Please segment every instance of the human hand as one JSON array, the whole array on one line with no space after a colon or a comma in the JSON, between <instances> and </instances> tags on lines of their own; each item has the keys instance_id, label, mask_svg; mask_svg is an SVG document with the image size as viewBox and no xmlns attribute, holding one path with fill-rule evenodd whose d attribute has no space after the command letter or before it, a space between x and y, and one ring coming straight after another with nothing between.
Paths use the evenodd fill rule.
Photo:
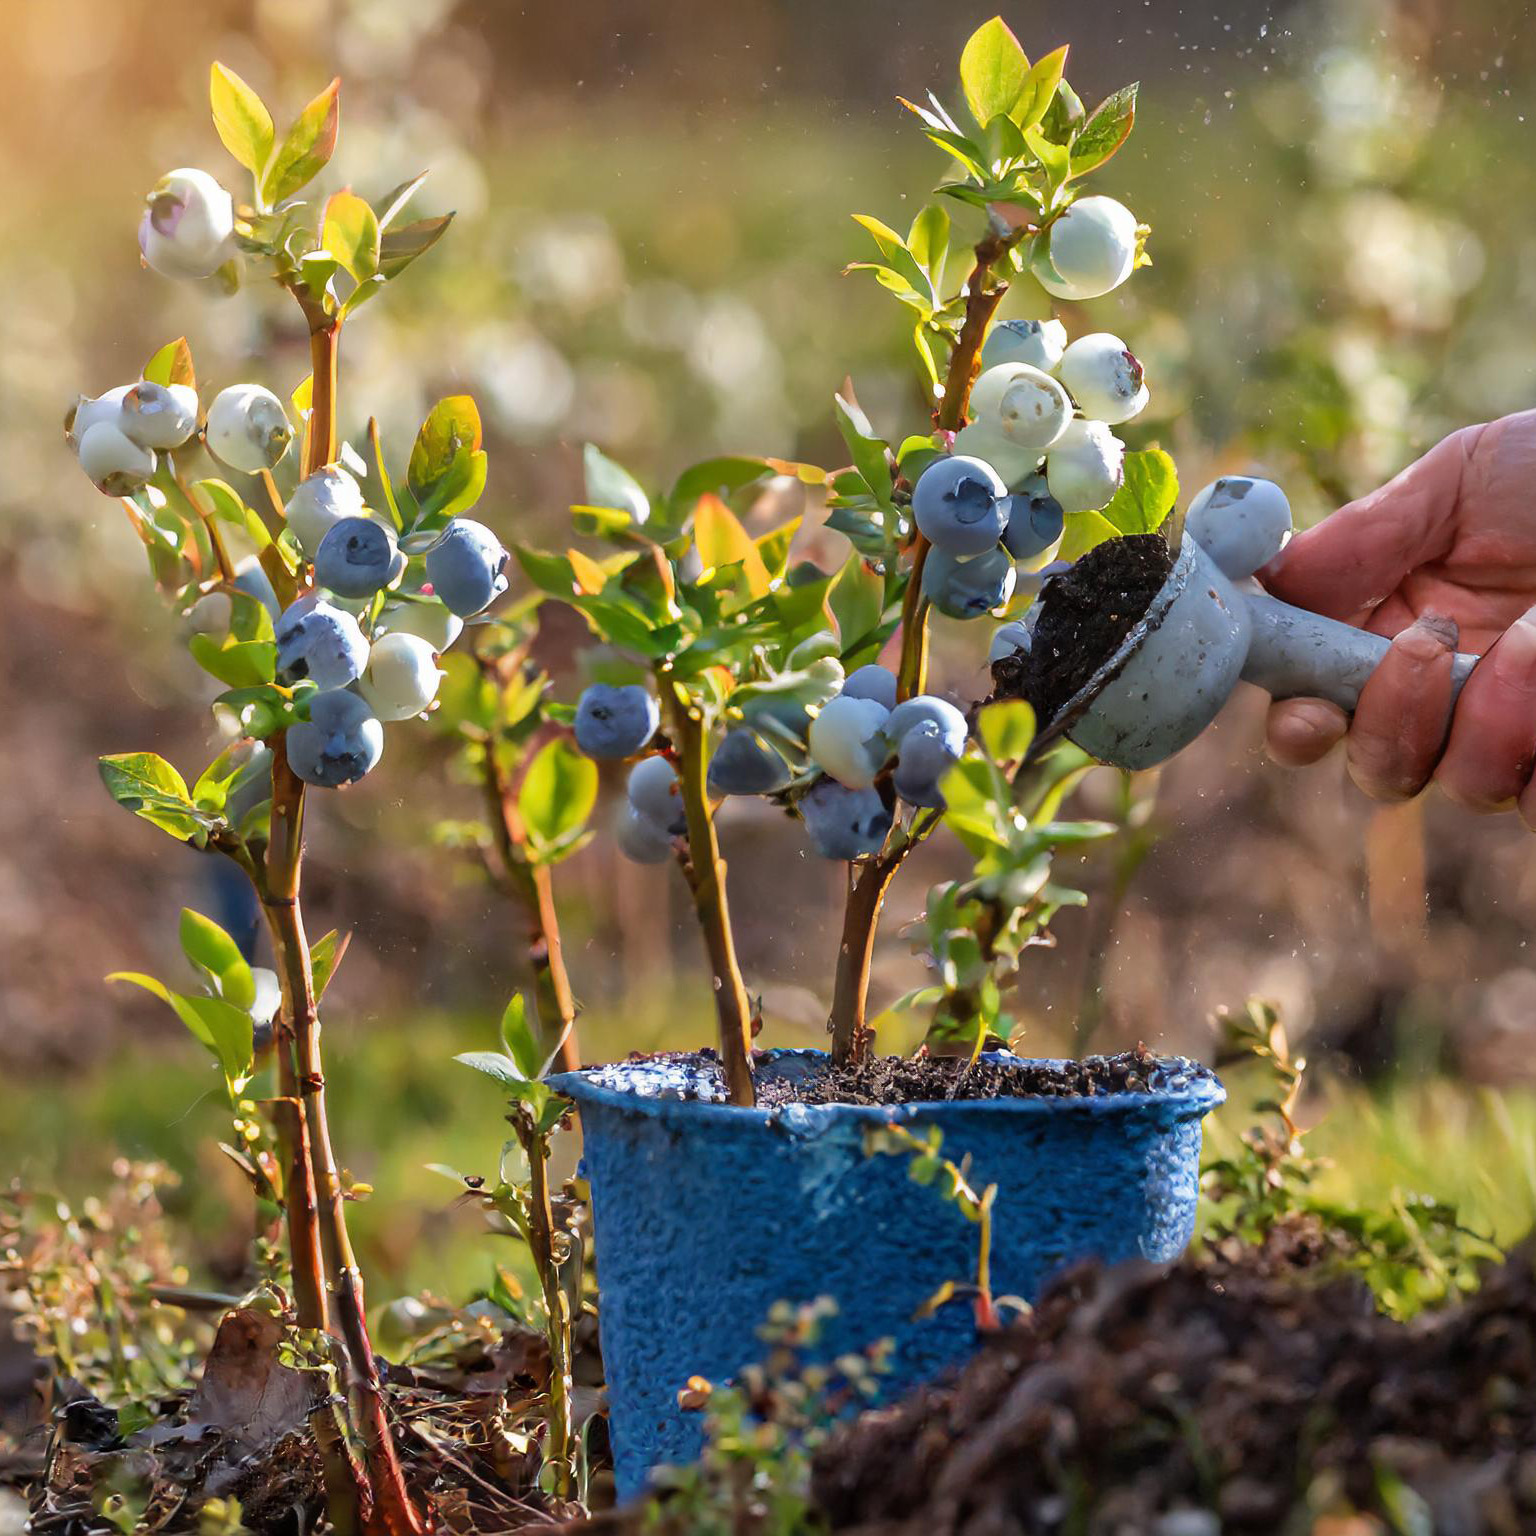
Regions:
<instances>
[{"instance_id":1,"label":"human hand","mask_svg":"<svg viewBox=\"0 0 1536 1536\"><path fill-rule=\"evenodd\" d=\"M1286 601L1393 638L1393 646L1366 684L1352 719L1330 702L1302 699L1275 702L1270 711L1266 738L1271 755L1286 766L1307 766L1345 740L1350 774L1365 793L1387 801L1411 798L1433 780L1456 802L1483 813L1518 808L1527 825L1536 828L1536 586L1536 410L1456 432L1386 485L1298 536L1258 575L1269 591ZM1456 649L1484 655L1452 709L1451 666Z\"/></svg>"}]
</instances>

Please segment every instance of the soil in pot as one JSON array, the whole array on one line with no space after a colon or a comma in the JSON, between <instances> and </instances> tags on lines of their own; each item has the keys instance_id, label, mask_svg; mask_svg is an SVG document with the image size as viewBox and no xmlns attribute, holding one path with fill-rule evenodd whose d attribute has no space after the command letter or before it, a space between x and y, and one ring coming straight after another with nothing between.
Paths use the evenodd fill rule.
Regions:
<instances>
[{"instance_id":1,"label":"soil in pot","mask_svg":"<svg viewBox=\"0 0 1536 1536\"><path fill-rule=\"evenodd\" d=\"M841 1067L824 1059L792 1071L763 1072L758 1079L758 1108L775 1109L795 1105L846 1105L887 1106L1010 1098L1092 1098L1111 1094L1144 1093L1180 1085L1178 1080L1191 1066L1180 1058L1157 1057L1140 1045L1133 1051L1066 1062L985 1058L973 1064L961 1058L874 1056ZM724 1096L718 1059L712 1049L691 1053L667 1053L631 1058L654 1066L671 1081L666 1084L670 1096L714 1101Z\"/></svg>"},{"instance_id":2,"label":"soil in pot","mask_svg":"<svg viewBox=\"0 0 1536 1536\"><path fill-rule=\"evenodd\" d=\"M1149 608L1171 572L1175 557L1161 534L1142 534L1107 540L1085 554L1069 569L1045 584L1030 651L997 660L992 667L994 699L1021 698L1029 702L1042 726L1048 724L1114 653Z\"/></svg>"}]
</instances>

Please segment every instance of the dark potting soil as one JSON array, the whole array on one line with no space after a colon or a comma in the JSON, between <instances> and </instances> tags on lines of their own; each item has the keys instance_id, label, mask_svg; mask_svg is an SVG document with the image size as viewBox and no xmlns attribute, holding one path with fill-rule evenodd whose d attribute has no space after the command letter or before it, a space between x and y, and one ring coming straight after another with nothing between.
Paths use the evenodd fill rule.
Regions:
<instances>
[{"instance_id":1,"label":"dark potting soil","mask_svg":"<svg viewBox=\"0 0 1536 1536\"><path fill-rule=\"evenodd\" d=\"M961 1058L873 1056L847 1066L832 1066L797 1080L766 1074L760 1079L758 1103L765 1108L791 1104L842 1104L884 1106L923 1102L1021 1097L1089 1097L1113 1093L1151 1091L1153 1074L1162 1063L1139 1045L1136 1051L1055 1064L1029 1062L1018 1065L980 1060L973 1066Z\"/></svg>"},{"instance_id":2,"label":"dark potting soil","mask_svg":"<svg viewBox=\"0 0 1536 1536\"><path fill-rule=\"evenodd\" d=\"M1173 555L1161 534L1141 534L1108 540L1086 553L1069 569L1045 584L1030 652L994 662L992 672L995 698L1021 698L1030 703L1042 727L1054 720L1061 709L1112 655L1148 609L1172 569Z\"/></svg>"}]
</instances>

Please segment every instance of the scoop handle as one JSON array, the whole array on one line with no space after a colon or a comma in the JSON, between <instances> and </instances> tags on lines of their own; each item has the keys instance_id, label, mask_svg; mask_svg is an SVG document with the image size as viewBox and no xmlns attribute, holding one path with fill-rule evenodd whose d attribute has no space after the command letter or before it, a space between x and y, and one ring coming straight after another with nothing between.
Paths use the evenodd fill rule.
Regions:
<instances>
[{"instance_id":1,"label":"scoop handle","mask_svg":"<svg viewBox=\"0 0 1536 1536\"><path fill-rule=\"evenodd\" d=\"M1241 676L1278 698L1309 697L1326 699L1353 714L1363 687L1391 646L1387 638L1294 606L1260 591L1245 595L1251 623L1250 647ZM1458 652L1452 665L1452 703L1481 657Z\"/></svg>"}]
</instances>

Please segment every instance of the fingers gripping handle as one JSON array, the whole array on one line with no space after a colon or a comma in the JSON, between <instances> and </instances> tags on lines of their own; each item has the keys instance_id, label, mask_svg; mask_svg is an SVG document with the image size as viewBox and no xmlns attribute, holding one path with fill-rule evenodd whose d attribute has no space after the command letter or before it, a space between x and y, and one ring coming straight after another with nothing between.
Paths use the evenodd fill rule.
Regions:
<instances>
[{"instance_id":1,"label":"fingers gripping handle","mask_svg":"<svg viewBox=\"0 0 1536 1536\"><path fill-rule=\"evenodd\" d=\"M1261 592L1246 597L1251 621L1251 639L1242 678L1268 691L1274 698L1308 697L1325 699L1352 713L1357 705L1362 688L1391 646L1389 639L1301 609ZM1453 662L1453 701L1480 657L1458 653Z\"/></svg>"}]
</instances>

